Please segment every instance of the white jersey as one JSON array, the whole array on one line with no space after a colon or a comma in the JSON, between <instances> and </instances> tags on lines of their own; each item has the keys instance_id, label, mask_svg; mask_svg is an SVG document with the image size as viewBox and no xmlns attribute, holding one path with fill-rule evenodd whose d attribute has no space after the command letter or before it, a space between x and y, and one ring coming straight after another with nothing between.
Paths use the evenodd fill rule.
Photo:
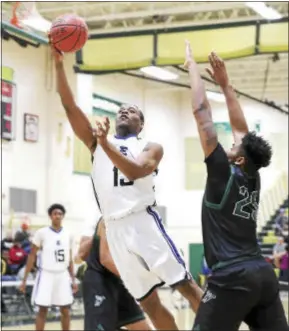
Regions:
<instances>
[{"instance_id":1,"label":"white jersey","mask_svg":"<svg viewBox=\"0 0 289 331\"><path fill-rule=\"evenodd\" d=\"M129 181L113 164L99 144L94 152L93 159L92 180L101 211L105 220L110 219L117 219L122 218L132 213L143 210L147 207L153 205L155 202L154 181L153 174L147 176L143 178L133 181ZM134 161L142 152L147 143L143 140L139 139L135 136L131 136L124 139L115 137L108 137L109 141L124 155Z\"/></svg>"},{"instance_id":2,"label":"white jersey","mask_svg":"<svg viewBox=\"0 0 289 331\"><path fill-rule=\"evenodd\" d=\"M33 244L39 247L41 253L39 257L38 263L39 269L52 272L59 272L67 270L69 265L70 257L70 251L73 247L73 242L72 238L68 232L62 227L58 232L51 227L45 227L36 231L32 241Z\"/></svg>"}]
</instances>

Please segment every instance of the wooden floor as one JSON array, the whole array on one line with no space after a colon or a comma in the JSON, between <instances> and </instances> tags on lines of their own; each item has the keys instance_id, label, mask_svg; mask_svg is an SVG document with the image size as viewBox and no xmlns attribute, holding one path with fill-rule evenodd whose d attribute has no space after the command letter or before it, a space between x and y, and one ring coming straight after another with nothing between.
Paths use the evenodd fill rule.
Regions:
<instances>
[{"instance_id":1,"label":"wooden floor","mask_svg":"<svg viewBox=\"0 0 289 331\"><path fill-rule=\"evenodd\" d=\"M176 321L178 325L181 330L191 330L193 325L194 318L194 314L189 308L177 309L172 307L178 305L179 301L177 297L173 296L167 291L162 291L161 295L163 302L165 302L174 314ZM0 330L34 330L34 325L22 325L24 326L5 327ZM71 330L83 330L83 320L72 320ZM47 331L56 331L61 330L60 326L60 322L53 323L47 323L46 328ZM288 293L284 293L286 294L282 294L282 300L287 316L288 321ZM248 326L242 323L240 330L248 330Z\"/></svg>"}]
</instances>

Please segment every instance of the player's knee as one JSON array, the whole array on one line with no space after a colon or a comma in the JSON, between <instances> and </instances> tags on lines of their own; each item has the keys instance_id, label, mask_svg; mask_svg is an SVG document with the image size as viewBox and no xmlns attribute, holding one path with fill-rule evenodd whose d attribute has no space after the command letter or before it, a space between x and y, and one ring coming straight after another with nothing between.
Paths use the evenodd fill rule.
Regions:
<instances>
[{"instance_id":1,"label":"player's knee","mask_svg":"<svg viewBox=\"0 0 289 331\"><path fill-rule=\"evenodd\" d=\"M185 280L182 282L172 287L182 294L185 298L189 299L190 298L195 298L200 299L203 293L203 292L201 289L193 279L188 279L190 280Z\"/></svg>"},{"instance_id":2,"label":"player's knee","mask_svg":"<svg viewBox=\"0 0 289 331\"><path fill-rule=\"evenodd\" d=\"M47 312L48 312L48 308L46 307L39 307L38 314L40 317L45 318L46 318Z\"/></svg>"},{"instance_id":3,"label":"player's knee","mask_svg":"<svg viewBox=\"0 0 289 331\"><path fill-rule=\"evenodd\" d=\"M156 290L154 290L151 294L141 301L140 303L144 311L151 317L158 314L159 310L162 309L162 304Z\"/></svg>"},{"instance_id":4,"label":"player's knee","mask_svg":"<svg viewBox=\"0 0 289 331\"><path fill-rule=\"evenodd\" d=\"M61 307L60 310L62 316L65 317L69 317L70 313L70 311L69 307Z\"/></svg>"}]
</instances>

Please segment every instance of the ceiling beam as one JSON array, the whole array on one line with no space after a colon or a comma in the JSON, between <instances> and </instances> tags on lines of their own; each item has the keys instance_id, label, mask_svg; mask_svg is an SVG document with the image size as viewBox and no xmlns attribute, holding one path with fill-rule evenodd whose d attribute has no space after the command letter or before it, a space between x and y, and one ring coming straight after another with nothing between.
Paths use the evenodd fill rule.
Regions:
<instances>
[{"instance_id":1,"label":"ceiling beam","mask_svg":"<svg viewBox=\"0 0 289 331\"><path fill-rule=\"evenodd\" d=\"M167 8L157 8L149 10L136 11L120 13L115 13L107 15L101 15L90 17L85 18L86 22L97 22L108 21L129 19L136 18L140 18L158 15L174 15L192 13L206 12L210 12L226 10L231 10L235 8L240 8L244 7L244 2L220 2L216 3L212 2L209 4L202 4L198 6L196 2L190 5L187 2L186 5L174 7L175 6L171 6Z\"/></svg>"}]
</instances>

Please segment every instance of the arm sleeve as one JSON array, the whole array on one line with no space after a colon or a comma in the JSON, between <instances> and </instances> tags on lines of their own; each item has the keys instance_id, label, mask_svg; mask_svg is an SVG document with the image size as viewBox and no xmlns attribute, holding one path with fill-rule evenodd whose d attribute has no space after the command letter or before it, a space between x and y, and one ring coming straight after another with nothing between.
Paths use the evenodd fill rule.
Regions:
<instances>
[{"instance_id":1,"label":"arm sleeve","mask_svg":"<svg viewBox=\"0 0 289 331\"><path fill-rule=\"evenodd\" d=\"M32 239L32 244L33 244L39 248L41 247L42 242L43 238L42 237L42 233L41 229L40 229L36 231Z\"/></svg>"},{"instance_id":2,"label":"arm sleeve","mask_svg":"<svg viewBox=\"0 0 289 331\"><path fill-rule=\"evenodd\" d=\"M206 165L207 167L207 171L208 179L211 180L221 182L226 184L230 176L230 164L227 156L221 144L219 142L217 146L215 149L205 160Z\"/></svg>"},{"instance_id":3,"label":"arm sleeve","mask_svg":"<svg viewBox=\"0 0 289 331\"><path fill-rule=\"evenodd\" d=\"M94 235L96 227L102 216L102 215L98 209L96 209L94 213L89 217L87 218L83 228L82 235L82 237L91 237Z\"/></svg>"}]
</instances>

